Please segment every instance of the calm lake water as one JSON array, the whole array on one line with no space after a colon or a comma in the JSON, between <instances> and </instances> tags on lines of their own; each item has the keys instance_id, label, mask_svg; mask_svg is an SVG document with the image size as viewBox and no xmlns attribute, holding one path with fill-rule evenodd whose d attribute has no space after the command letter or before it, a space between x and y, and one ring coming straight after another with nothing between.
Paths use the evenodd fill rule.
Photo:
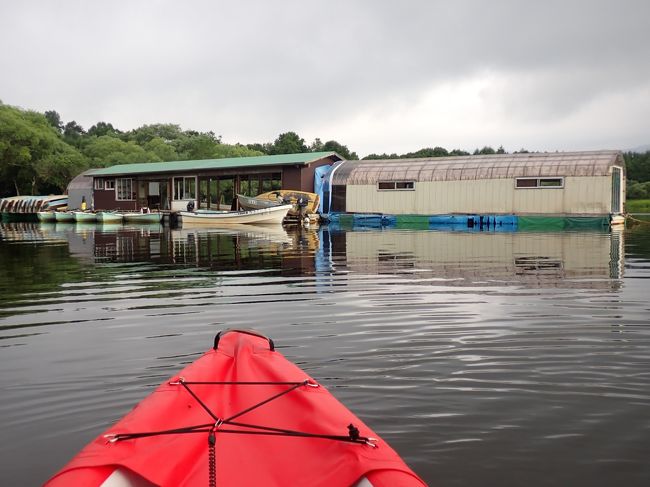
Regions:
<instances>
[{"instance_id":1,"label":"calm lake water","mask_svg":"<svg viewBox=\"0 0 650 487\"><path fill-rule=\"evenodd\" d=\"M216 332L227 327L253 327L273 338L282 352L323 384L389 442L430 486L526 485L533 486L650 486L650 224L612 233L473 233L414 230L285 230L279 229L208 230L66 225L2 224L0 242L0 384L0 485L40 485L91 439L124 414L156 386L208 349Z\"/></svg>"}]
</instances>

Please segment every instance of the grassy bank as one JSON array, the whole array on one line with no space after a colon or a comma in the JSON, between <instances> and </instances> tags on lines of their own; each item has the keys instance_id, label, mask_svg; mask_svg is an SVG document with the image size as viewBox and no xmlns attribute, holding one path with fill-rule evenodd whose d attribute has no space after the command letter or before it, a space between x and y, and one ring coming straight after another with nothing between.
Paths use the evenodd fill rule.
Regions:
<instances>
[{"instance_id":1,"label":"grassy bank","mask_svg":"<svg viewBox=\"0 0 650 487\"><path fill-rule=\"evenodd\" d=\"M626 200L626 211L629 213L650 213L650 199L639 199L635 200Z\"/></svg>"}]
</instances>

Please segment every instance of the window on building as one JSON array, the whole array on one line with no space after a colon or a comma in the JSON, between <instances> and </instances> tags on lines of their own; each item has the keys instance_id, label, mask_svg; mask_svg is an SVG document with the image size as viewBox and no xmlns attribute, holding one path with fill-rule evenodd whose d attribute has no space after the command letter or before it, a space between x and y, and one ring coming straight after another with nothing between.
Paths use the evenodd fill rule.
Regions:
<instances>
[{"instance_id":1,"label":"window on building","mask_svg":"<svg viewBox=\"0 0 650 487\"><path fill-rule=\"evenodd\" d=\"M117 190L116 199L120 201L129 200L136 200L135 186L133 183L133 179L129 178L118 178L115 183Z\"/></svg>"},{"instance_id":2,"label":"window on building","mask_svg":"<svg viewBox=\"0 0 650 487\"><path fill-rule=\"evenodd\" d=\"M115 188L115 180L113 179L108 179L106 180L105 181L105 185L104 189L109 190L114 190Z\"/></svg>"},{"instance_id":3,"label":"window on building","mask_svg":"<svg viewBox=\"0 0 650 487\"><path fill-rule=\"evenodd\" d=\"M563 188L563 178L517 178L515 187L523 189L526 188Z\"/></svg>"},{"instance_id":4,"label":"window on building","mask_svg":"<svg viewBox=\"0 0 650 487\"><path fill-rule=\"evenodd\" d=\"M283 189L282 188L282 174L280 173L274 173L272 174L271 185L271 191Z\"/></svg>"},{"instance_id":5,"label":"window on building","mask_svg":"<svg viewBox=\"0 0 650 487\"><path fill-rule=\"evenodd\" d=\"M415 185L415 181L379 181L378 184L378 190L414 190Z\"/></svg>"},{"instance_id":6,"label":"window on building","mask_svg":"<svg viewBox=\"0 0 650 487\"><path fill-rule=\"evenodd\" d=\"M99 190L103 190L104 188L104 180L101 178L95 178L94 181L94 189Z\"/></svg>"},{"instance_id":7,"label":"window on building","mask_svg":"<svg viewBox=\"0 0 650 487\"><path fill-rule=\"evenodd\" d=\"M192 200L196 199L196 177L180 177L178 178L174 178L174 200Z\"/></svg>"},{"instance_id":8,"label":"window on building","mask_svg":"<svg viewBox=\"0 0 650 487\"><path fill-rule=\"evenodd\" d=\"M188 199L196 199L196 179L192 177L193 178L184 178L184 188L185 198Z\"/></svg>"},{"instance_id":9,"label":"window on building","mask_svg":"<svg viewBox=\"0 0 650 487\"><path fill-rule=\"evenodd\" d=\"M561 187L563 186L563 182L562 178L546 178L542 179L539 179L539 186L542 187Z\"/></svg>"},{"instance_id":10,"label":"window on building","mask_svg":"<svg viewBox=\"0 0 650 487\"><path fill-rule=\"evenodd\" d=\"M413 190L414 188L414 182L410 181L406 181L408 182L396 182L395 185L395 189L400 190Z\"/></svg>"},{"instance_id":11,"label":"window on building","mask_svg":"<svg viewBox=\"0 0 650 487\"><path fill-rule=\"evenodd\" d=\"M533 178L528 179L526 178L518 178L516 181L516 187L519 188L532 188L537 187L537 179Z\"/></svg>"}]
</instances>

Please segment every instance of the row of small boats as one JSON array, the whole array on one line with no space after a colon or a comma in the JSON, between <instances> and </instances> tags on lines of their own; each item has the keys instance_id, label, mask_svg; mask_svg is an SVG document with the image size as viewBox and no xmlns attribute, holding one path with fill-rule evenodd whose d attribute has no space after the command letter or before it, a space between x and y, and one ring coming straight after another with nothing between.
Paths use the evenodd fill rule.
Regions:
<instances>
[{"instance_id":1,"label":"row of small boats","mask_svg":"<svg viewBox=\"0 0 650 487\"><path fill-rule=\"evenodd\" d=\"M96 212L88 211L46 211L37 213L38 220L42 222L95 223L144 223L149 224L162 222L163 213L155 212L144 213L142 212L132 212L100 211Z\"/></svg>"},{"instance_id":2,"label":"row of small boats","mask_svg":"<svg viewBox=\"0 0 650 487\"><path fill-rule=\"evenodd\" d=\"M59 195L39 196L27 195L25 196L13 196L0 199L0 219L4 222L36 221L36 213L40 211L54 211L66 208L68 203L68 195Z\"/></svg>"},{"instance_id":3,"label":"row of small boats","mask_svg":"<svg viewBox=\"0 0 650 487\"><path fill-rule=\"evenodd\" d=\"M220 226L224 224L282 224L286 219L297 221L317 220L319 198L317 194L291 190L277 190L251 197L237 194L238 204L242 211L217 211L209 209L194 209L194 202L189 203L187 210L175 213L179 223L207 226ZM73 211L69 209L67 196L19 196L0 199L0 208L3 222L20 221L62 222L75 223L134 223L157 224L163 222L163 212L150 212L147 208L140 211L87 211L83 205L81 210Z\"/></svg>"}]
</instances>

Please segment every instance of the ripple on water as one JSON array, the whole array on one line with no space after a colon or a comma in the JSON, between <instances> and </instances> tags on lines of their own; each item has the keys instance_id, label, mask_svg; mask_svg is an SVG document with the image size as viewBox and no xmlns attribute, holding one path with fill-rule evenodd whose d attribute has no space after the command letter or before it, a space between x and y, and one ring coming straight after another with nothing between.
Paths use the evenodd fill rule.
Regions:
<instances>
[{"instance_id":1,"label":"ripple on water","mask_svg":"<svg viewBox=\"0 0 650 487\"><path fill-rule=\"evenodd\" d=\"M18 232L0 242L0 257L12 256L11 263L0 277L0 384L4 442L0 446L4 475L13 485L40 483L90 439L115 421L160 383L208 349L217 330L228 327L254 327L273 337L280 351L320 381L394 447L431 485L644 485L650 474L646 460L650 398L650 333L647 279L650 266L650 235L625 232L624 264L616 258L621 239L606 233L502 234L413 231L385 231L261 234L217 232L121 229L76 231L70 228L33 230L26 245ZM39 457L39 466L24 460Z\"/></svg>"}]
</instances>

